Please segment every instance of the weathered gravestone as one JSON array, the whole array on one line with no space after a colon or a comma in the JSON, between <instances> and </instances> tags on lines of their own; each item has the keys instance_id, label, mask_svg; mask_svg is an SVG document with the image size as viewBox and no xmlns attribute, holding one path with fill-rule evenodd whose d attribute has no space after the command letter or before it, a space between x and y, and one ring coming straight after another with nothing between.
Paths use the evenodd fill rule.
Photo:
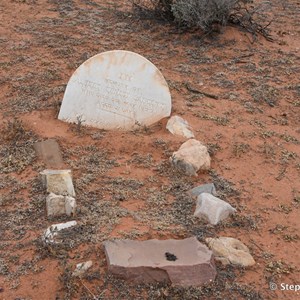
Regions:
<instances>
[{"instance_id":1,"label":"weathered gravestone","mask_svg":"<svg viewBox=\"0 0 300 300\"><path fill-rule=\"evenodd\" d=\"M148 126L171 114L171 98L168 86L161 72L149 61L145 58L135 53L121 50L115 50L96 55L83 63L74 73L70 79L67 86L58 118L64 121L74 123L81 121L84 125L88 125L99 128L106 129L116 129L129 130L139 125L144 125Z\"/></svg>"}]
</instances>

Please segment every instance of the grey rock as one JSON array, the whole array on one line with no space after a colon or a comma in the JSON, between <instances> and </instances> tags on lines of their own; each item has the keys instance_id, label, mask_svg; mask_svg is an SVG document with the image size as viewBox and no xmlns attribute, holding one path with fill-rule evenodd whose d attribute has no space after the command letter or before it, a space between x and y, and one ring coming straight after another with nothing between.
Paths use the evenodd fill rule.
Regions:
<instances>
[{"instance_id":1,"label":"grey rock","mask_svg":"<svg viewBox=\"0 0 300 300\"><path fill-rule=\"evenodd\" d=\"M43 182L47 190L47 192L52 193L59 195L68 195L72 197L75 197L75 192L72 180L71 174L71 170L45 170L41 172Z\"/></svg>"},{"instance_id":2,"label":"grey rock","mask_svg":"<svg viewBox=\"0 0 300 300\"><path fill-rule=\"evenodd\" d=\"M206 241L209 247L213 251L216 260L221 261L224 265L230 264L244 266L244 267L251 266L255 264L255 262L249 251L248 247L246 246L240 241L236 239L228 237L222 237L218 238L207 238Z\"/></svg>"},{"instance_id":3,"label":"grey rock","mask_svg":"<svg viewBox=\"0 0 300 300\"><path fill-rule=\"evenodd\" d=\"M178 116L172 116L168 121L166 127L171 133L175 135L179 135L188 138L194 138L194 134L193 134L191 126L189 125L187 121L182 118Z\"/></svg>"},{"instance_id":4,"label":"grey rock","mask_svg":"<svg viewBox=\"0 0 300 300\"><path fill-rule=\"evenodd\" d=\"M202 193L198 196L196 204L196 209L194 213L194 216L196 216L207 221L211 224L215 225L219 223L221 221L225 219L232 214L236 212L236 209L234 208L228 203L208 193Z\"/></svg>"},{"instance_id":5,"label":"grey rock","mask_svg":"<svg viewBox=\"0 0 300 300\"><path fill-rule=\"evenodd\" d=\"M210 168L210 164L211 160L206 146L201 143L201 142L194 139L190 139L181 145L178 151L173 153L172 157L170 159L171 163L177 168L186 174L192 176L196 176L199 170L207 170Z\"/></svg>"},{"instance_id":6,"label":"grey rock","mask_svg":"<svg viewBox=\"0 0 300 300\"><path fill-rule=\"evenodd\" d=\"M76 202L75 198L68 196L57 195L53 193L51 193L47 196L46 201L46 205L47 215L48 217L53 216L67 215L68 216L74 215L76 210Z\"/></svg>"},{"instance_id":7,"label":"grey rock","mask_svg":"<svg viewBox=\"0 0 300 300\"><path fill-rule=\"evenodd\" d=\"M217 194L215 186L213 183L207 183L209 184L204 184L200 186L194 188L188 191L188 194L194 199L195 199L202 193L209 193L215 196L217 196Z\"/></svg>"},{"instance_id":8,"label":"grey rock","mask_svg":"<svg viewBox=\"0 0 300 300\"><path fill-rule=\"evenodd\" d=\"M212 253L205 245L201 243L194 237L181 240L153 240L143 241L121 240L108 241L104 242L105 251L108 263L108 268L111 273L119 277L135 283L151 283L164 281L175 285L184 286L200 286L215 279L216 271Z\"/></svg>"}]
</instances>

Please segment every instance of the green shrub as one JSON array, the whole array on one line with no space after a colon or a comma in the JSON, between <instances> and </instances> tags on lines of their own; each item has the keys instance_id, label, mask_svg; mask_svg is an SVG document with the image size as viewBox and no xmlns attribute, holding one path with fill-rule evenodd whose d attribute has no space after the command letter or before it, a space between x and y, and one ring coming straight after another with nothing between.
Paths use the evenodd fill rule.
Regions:
<instances>
[{"instance_id":1,"label":"green shrub","mask_svg":"<svg viewBox=\"0 0 300 300\"><path fill-rule=\"evenodd\" d=\"M272 39L265 29L270 25L262 26L252 18L257 11L257 9L248 6L254 1L250 0L132 0L134 11L143 17L157 18L157 17L171 22L181 28L191 29L200 29L205 33L214 31L222 26L225 26L229 23L243 28L254 35L260 34L269 40Z\"/></svg>"},{"instance_id":2,"label":"green shrub","mask_svg":"<svg viewBox=\"0 0 300 300\"><path fill-rule=\"evenodd\" d=\"M172 3L171 7L172 13L174 17L174 21L181 26L191 28L195 27L200 28L205 31L210 31L214 24L218 24L222 26L226 25L230 17L232 11L240 1L230 0L187 0L189 1L181 0L177 0Z\"/></svg>"}]
</instances>

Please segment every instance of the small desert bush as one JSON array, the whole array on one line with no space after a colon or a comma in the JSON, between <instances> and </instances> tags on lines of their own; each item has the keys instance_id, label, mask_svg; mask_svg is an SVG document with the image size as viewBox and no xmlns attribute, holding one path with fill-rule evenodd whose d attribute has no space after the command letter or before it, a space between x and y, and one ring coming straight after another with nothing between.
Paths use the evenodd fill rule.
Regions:
<instances>
[{"instance_id":1,"label":"small desert bush","mask_svg":"<svg viewBox=\"0 0 300 300\"><path fill-rule=\"evenodd\" d=\"M255 35L258 33L261 34L267 38L271 38L265 30L269 24L264 27L257 23L253 18L254 14L256 14L258 10L248 5L254 1L250 0L131 0L133 4L133 10L139 15L143 17L156 18L161 18L175 24L180 28L187 29L201 29L204 33L215 31L219 31L220 27L230 24L239 26Z\"/></svg>"},{"instance_id":2,"label":"small desert bush","mask_svg":"<svg viewBox=\"0 0 300 300\"><path fill-rule=\"evenodd\" d=\"M184 26L190 28L197 27L195 28L200 28L205 31L210 31L216 23L222 26L226 25L230 17L231 13L237 6L242 1L228 0L187 0L189 1L182 0L173 1L171 8L174 17L174 21L181 26Z\"/></svg>"},{"instance_id":3,"label":"small desert bush","mask_svg":"<svg viewBox=\"0 0 300 300\"><path fill-rule=\"evenodd\" d=\"M34 142L36 141L36 137L32 131L27 129L26 128L21 120L15 118L10 120L3 124L2 128L0 128L0 173L20 172L25 169L29 165L31 165L35 158L35 153L33 147Z\"/></svg>"},{"instance_id":4,"label":"small desert bush","mask_svg":"<svg viewBox=\"0 0 300 300\"><path fill-rule=\"evenodd\" d=\"M4 127L1 131L1 135L4 140L7 141L11 142L16 143L21 140L25 140L23 139L26 138L27 133L24 127L24 125L22 121L16 118L9 120L5 125L5 129Z\"/></svg>"}]
</instances>

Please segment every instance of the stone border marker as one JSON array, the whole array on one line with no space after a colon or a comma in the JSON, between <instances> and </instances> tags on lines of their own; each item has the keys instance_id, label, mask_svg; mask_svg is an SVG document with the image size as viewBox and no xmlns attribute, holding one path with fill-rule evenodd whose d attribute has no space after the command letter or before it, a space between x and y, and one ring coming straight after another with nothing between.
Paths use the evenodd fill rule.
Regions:
<instances>
[{"instance_id":1,"label":"stone border marker","mask_svg":"<svg viewBox=\"0 0 300 300\"><path fill-rule=\"evenodd\" d=\"M115 50L98 54L84 62L73 74L68 83L64 96L58 119L72 123L82 122L82 124L104 129L113 129L130 130L134 128L138 125L144 126L148 126L156 122L165 117L170 116L171 110L171 97L167 83L160 71L152 63L142 56L130 51L119 50Z\"/></svg>"},{"instance_id":2,"label":"stone border marker","mask_svg":"<svg viewBox=\"0 0 300 300\"><path fill-rule=\"evenodd\" d=\"M220 222L236 212L236 209L232 207L229 203L218 198L209 193L202 193L197 197L196 208L194 214L194 216L196 216L207 221L212 225L216 225Z\"/></svg>"},{"instance_id":3,"label":"stone border marker","mask_svg":"<svg viewBox=\"0 0 300 300\"><path fill-rule=\"evenodd\" d=\"M57 195L68 195L72 197L75 197L75 192L72 180L71 171L72 170L49 170L47 169L39 173L42 175L42 180L44 185L47 189L48 194L49 193L53 193Z\"/></svg>"},{"instance_id":4,"label":"stone border marker","mask_svg":"<svg viewBox=\"0 0 300 300\"><path fill-rule=\"evenodd\" d=\"M66 215L68 216L75 215L76 209L76 202L75 198L69 196L57 195L53 194L55 193L51 193L47 196L46 201L46 206L47 216L55 216Z\"/></svg>"},{"instance_id":5,"label":"stone border marker","mask_svg":"<svg viewBox=\"0 0 300 300\"><path fill-rule=\"evenodd\" d=\"M193 138L195 137L193 131L192 133L192 128L187 121L182 118L179 116L172 116L168 121L166 127L167 130L173 134L176 135L182 136L189 139L189 138Z\"/></svg>"},{"instance_id":6,"label":"stone border marker","mask_svg":"<svg viewBox=\"0 0 300 300\"><path fill-rule=\"evenodd\" d=\"M55 139L48 139L48 140L37 142L34 144L34 148L39 159L43 160L47 167L50 168L60 168L64 166L64 164L61 152L59 145Z\"/></svg>"},{"instance_id":7,"label":"stone border marker","mask_svg":"<svg viewBox=\"0 0 300 300\"><path fill-rule=\"evenodd\" d=\"M170 161L177 169L190 176L197 176L197 172L200 170L209 170L210 168L211 159L206 146L199 141L194 139L190 139L181 145L178 151L174 152L170 158Z\"/></svg>"},{"instance_id":8,"label":"stone border marker","mask_svg":"<svg viewBox=\"0 0 300 300\"><path fill-rule=\"evenodd\" d=\"M54 224L47 228L42 237L43 241L47 244L51 243L55 243L54 244L62 242L64 240L65 236L60 236L64 229L68 229L72 227L77 225L77 222L75 221L71 221L64 223Z\"/></svg>"},{"instance_id":9,"label":"stone border marker","mask_svg":"<svg viewBox=\"0 0 300 300\"><path fill-rule=\"evenodd\" d=\"M197 199L198 196L202 193L209 193L213 195L213 196L217 196L217 192L214 183L207 183L209 184L204 184L196 187L188 191L188 195L190 195L193 199Z\"/></svg>"},{"instance_id":10,"label":"stone border marker","mask_svg":"<svg viewBox=\"0 0 300 300\"><path fill-rule=\"evenodd\" d=\"M216 271L212 252L203 244L198 241L196 237L179 240L149 240L145 241L119 240L109 241L103 242L108 263L108 270L115 275L134 283L148 283L161 282L165 281L180 286L200 286L215 279Z\"/></svg>"},{"instance_id":11,"label":"stone border marker","mask_svg":"<svg viewBox=\"0 0 300 300\"><path fill-rule=\"evenodd\" d=\"M215 256L215 259L222 262L222 264L227 265L227 264L240 265L246 267L251 266L255 264L255 262L249 251L248 247L238 240L234 238L228 237L220 237L218 238L206 238L205 240L210 248L213 252Z\"/></svg>"}]
</instances>

